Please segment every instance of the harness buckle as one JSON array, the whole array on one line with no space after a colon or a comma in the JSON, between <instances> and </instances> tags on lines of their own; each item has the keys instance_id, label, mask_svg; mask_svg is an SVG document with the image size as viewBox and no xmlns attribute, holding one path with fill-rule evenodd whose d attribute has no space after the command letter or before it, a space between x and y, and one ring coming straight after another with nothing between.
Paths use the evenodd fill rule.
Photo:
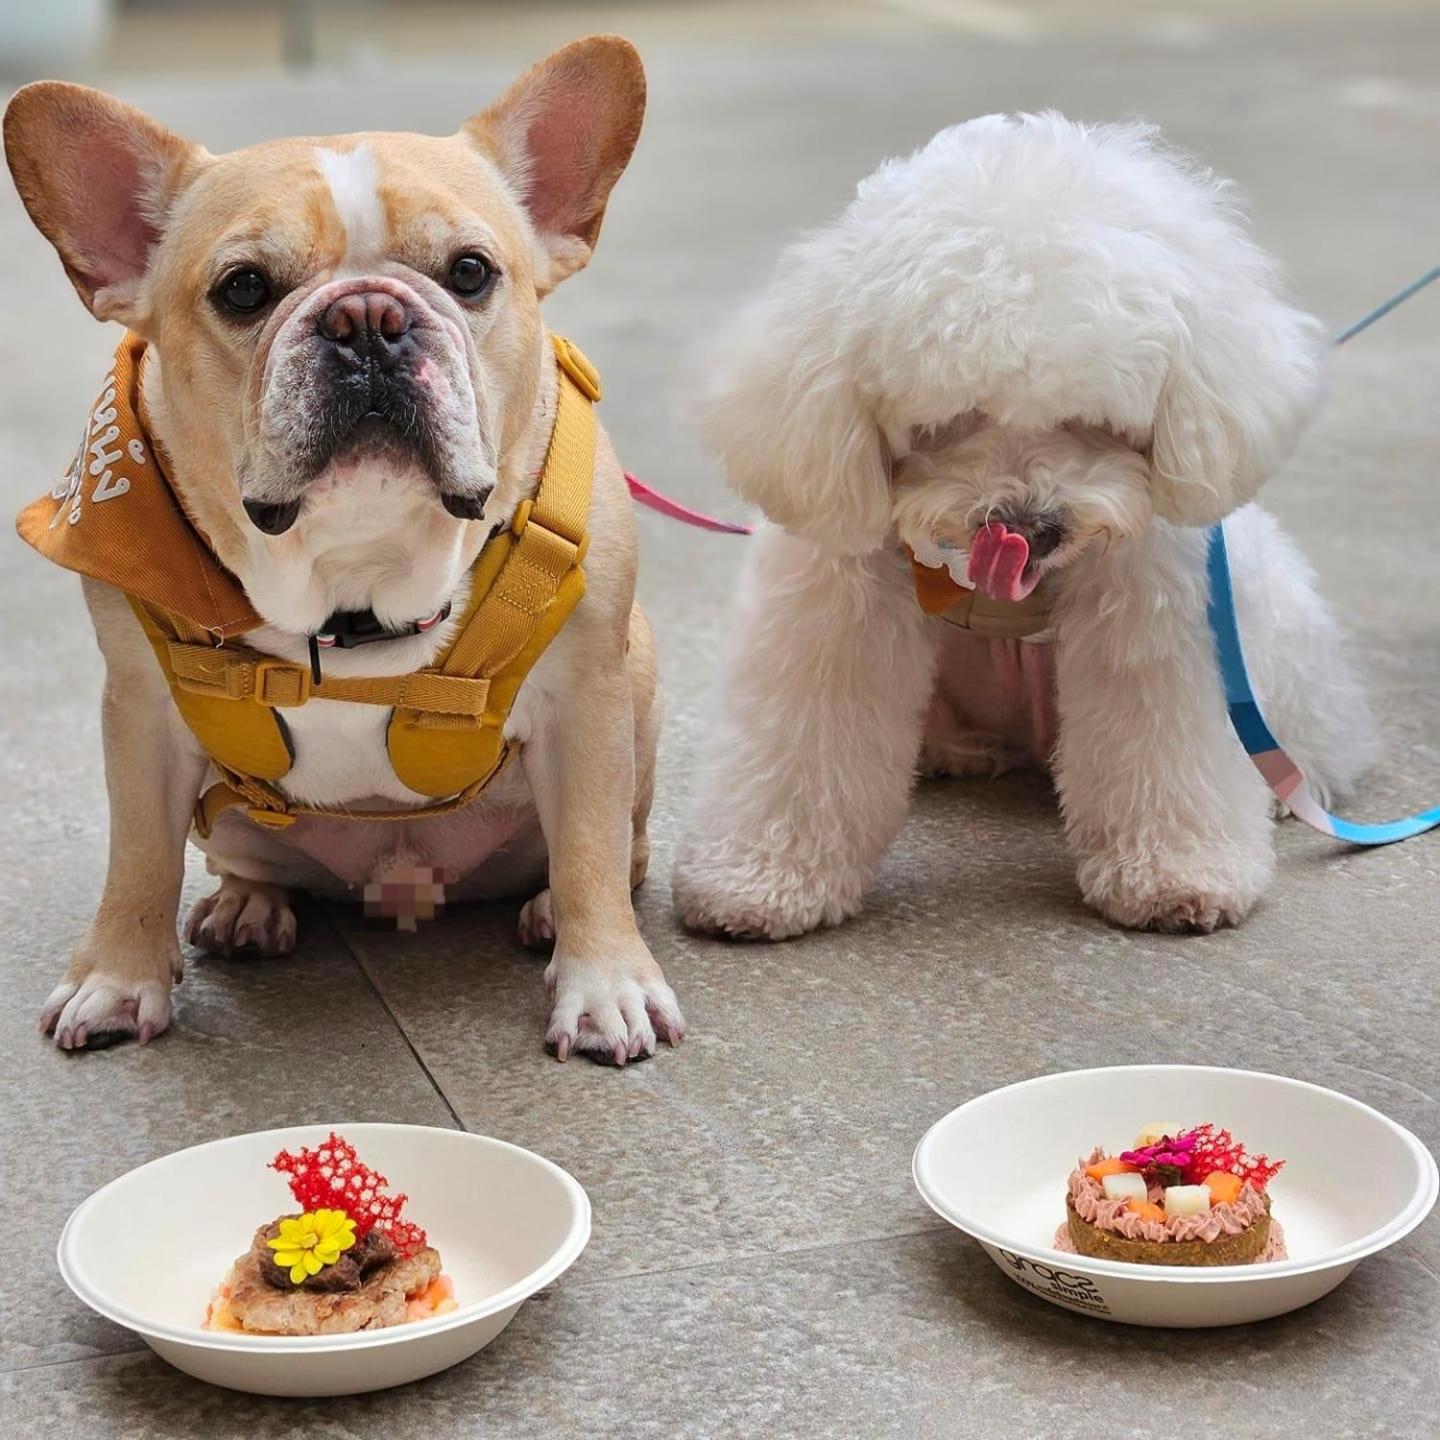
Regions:
<instances>
[{"instance_id":1,"label":"harness buckle","mask_svg":"<svg viewBox=\"0 0 1440 1440\"><path fill-rule=\"evenodd\" d=\"M259 703L274 708L288 708L302 706L311 697L312 677L308 669L288 662L267 658L255 662L254 685L254 697Z\"/></svg>"},{"instance_id":2,"label":"harness buckle","mask_svg":"<svg viewBox=\"0 0 1440 1440\"><path fill-rule=\"evenodd\" d=\"M601 400L601 385L598 371L574 343L558 335L551 336L558 362L572 381L585 397L594 404Z\"/></svg>"},{"instance_id":3,"label":"harness buckle","mask_svg":"<svg viewBox=\"0 0 1440 1440\"><path fill-rule=\"evenodd\" d=\"M531 517L517 545L517 558L522 564L536 568L545 575L558 579L576 567L580 560L581 547L556 530L549 528Z\"/></svg>"}]
</instances>

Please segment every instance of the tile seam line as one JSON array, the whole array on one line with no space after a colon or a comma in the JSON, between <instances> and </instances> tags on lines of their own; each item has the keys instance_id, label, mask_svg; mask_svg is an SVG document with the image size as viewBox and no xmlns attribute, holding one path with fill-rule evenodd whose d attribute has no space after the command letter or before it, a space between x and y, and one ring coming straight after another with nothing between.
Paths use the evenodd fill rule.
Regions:
<instances>
[{"instance_id":1,"label":"tile seam line","mask_svg":"<svg viewBox=\"0 0 1440 1440\"><path fill-rule=\"evenodd\" d=\"M831 1251L885 1244L944 1233L953 1229L947 1222L937 1220L933 1224L912 1230L858 1236L784 1248L739 1254L716 1260L700 1261L681 1265L631 1271L622 1274L584 1278L568 1282L574 1288L581 1289L603 1284L613 1286L636 1280L745 1266L766 1260L781 1261Z\"/></svg>"},{"instance_id":2,"label":"tile seam line","mask_svg":"<svg viewBox=\"0 0 1440 1440\"><path fill-rule=\"evenodd\" d=\"M10 1367L0 1370L0 1381L10 1377L68 1366L98 1363L135 1354L149 1353L149 1347L143 1343L138 1345L89 1355L37 1362L16 1367Z\"/></svg>"},{"instance_id":3,"label":"tile seam line","mask_svg":"<svg viewBox=\"0 0 1440 1440\"><path fill-rule=\"evenodd\" d=\"M470 1133L465 1123L386 998L365 962L350 942L342 927L336 923L327 910L327 918L339 942L351 959L409 1052L417 1066L449 1115L456 1129L465 1133Z\"/></svg>"}]
</instances>

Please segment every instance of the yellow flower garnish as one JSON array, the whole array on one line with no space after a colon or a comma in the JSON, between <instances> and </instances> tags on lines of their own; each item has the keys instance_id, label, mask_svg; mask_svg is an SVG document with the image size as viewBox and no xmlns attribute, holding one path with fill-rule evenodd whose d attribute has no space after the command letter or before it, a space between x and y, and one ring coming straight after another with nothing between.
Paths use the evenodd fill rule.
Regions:
<instances>
[{"instance_id":1,"label":"yellow flower garnish","mask_svg":"<svg viewBox=\"0 0 1440 1440\"><path fill-rule=\"evenodd\" d=\"M343 1252L356 1243L353 1219L341 1210L321 1209L279 1220L279 1237L267 1241L278 1266L288 1267L291 1283L298 1285L327 1265L335 1263Z\"/></svg>"}]
</instances>

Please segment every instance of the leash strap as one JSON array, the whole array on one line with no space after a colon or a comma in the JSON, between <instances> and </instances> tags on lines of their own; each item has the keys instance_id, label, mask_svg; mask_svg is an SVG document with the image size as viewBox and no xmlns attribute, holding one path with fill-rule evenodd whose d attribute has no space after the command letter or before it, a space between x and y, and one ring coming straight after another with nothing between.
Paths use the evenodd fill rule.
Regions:
<instances>
[{"instance_id":1,"label":"leash strap","mask_svg":"<svg viewBox=\"0 0 1440 1440\"><path fill-rule=\"evenodd\" d=\"M1265 782L1296 816L1319 832L1356 845L1373 846L1398 842L1440 827L1440 806L1394 821L1379 823L1352 822L1333 815L1319 803L1299 765L1287 754L1267 724L1252 687L1245 660L1236 614L1231 573L1222 522L1209 529L1207 559L1209 586L1208 616L1214 647L1222 678L1231 725ZM1334 343L1340 346L1440 277L1438 265L1337 336Z\"/></svg>"},{"instance_id":2,"label":"leash strap","mask_svg":"<svg viewBox=\"0 0 1440 1440\"><path fill-rule=\"evenodd\" d=\"M631 496L636 502L672 519L694 527L714 532L742 535L752 534L754 526L722 520L690 508L651 488L627 471L625 477Z\"/></svg>"}]
</instances>

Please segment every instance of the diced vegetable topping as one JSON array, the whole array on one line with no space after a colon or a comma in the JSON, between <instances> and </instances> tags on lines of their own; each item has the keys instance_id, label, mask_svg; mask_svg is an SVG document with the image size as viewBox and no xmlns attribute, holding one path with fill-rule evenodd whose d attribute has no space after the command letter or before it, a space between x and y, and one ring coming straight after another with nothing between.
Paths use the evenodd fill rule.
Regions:
<instances>
[{"instance_id":1,"label":"diced vegetable topping","mask_svg":"<svg viewBox=\"0 0 1440 1440\"><path fill-rule=\"evenodd\" d=\"M1147 1185L1143 1176L1137 1173L1116 1173L1105 1176L1101 1183L1106 1198L1112 1200L1133 1198L1143 1200L1147 1198Z\"/></svg>"},{"instance_id":2,"label":"diced vegetable topping","mask_svg":"<svg viewBox=\"0 0 1440 1440\"><path fill-rule=\"evenodd\" d=\"M1224 1171L1215 1171L1204 1178L1203 1184L1210 1194L1213 1204L1232 1203L1239 1199L1244 1183L1240 1176Z\"/></svg>"},{"instance_id":3,"label":"diced vegetable topping","mask_svg":"<svg viewBox=\"0 0 1440 1440\"><path fill-rule=\"evenodd\" d=\"M1118 1174L1139 1173L1139 1168L1116 1157L1109 1157L1085 1167L1085 1172L1090 1178L1102 1182L1108 1176Z\"/></svg>"},{"instance_id":4,"label":"diced vegetable topping","mask_svg":"<svg viewBox=\"0 0 1440 1440\"><path fill-rule=\"evenodd\" d=\"M1179 1122L1157 1122L1145 1126L1137 1135L1133 1143L1133 1148L1138 1149L1154 1145L1167 1136L1175 1136L1181 1134L1184 1128Z\"/></svg>"},{"instance_id":5,"label":"diced vegetable topping","mask_svg":"<svg viewBox=\"0 0 1440 1440\"><path fill-rule=\"evenodd\" d=\"M1166 1218L1166 1212L1160 1205L1144 1200L1132 1198L1128 1201L1127 1209L1138 1215L1143 1219L1163 1224Z\"/></svg>"},{"instance_id":6,"label":"diced vegetable topping","mask_svg":"<svg viewBox=\"0 0 1440 1440\"><path fill-rule=\"evenodd\" d=\"M1211 1194L1205 1185L1182 1185L1167 1187L1164 1192L1164 1209L1168 1216L1198 1214L1207 1212L1211 1204Z\"/></svg>"}]
</instances>

